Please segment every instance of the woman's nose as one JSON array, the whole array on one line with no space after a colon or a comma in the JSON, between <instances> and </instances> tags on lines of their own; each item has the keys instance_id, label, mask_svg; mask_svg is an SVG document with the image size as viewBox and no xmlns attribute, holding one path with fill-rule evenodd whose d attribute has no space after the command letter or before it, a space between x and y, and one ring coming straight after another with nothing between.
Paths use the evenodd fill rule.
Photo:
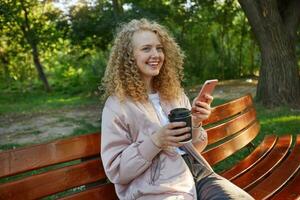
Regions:
<instances>
[{"instance_id":1,"label":"woman's nose","mask_svg":"<svg viewBox=\"0 0 300 200\"><path fill-rule=\"evenodd\" d=\"M159 51L158 53L157 49L154 48L152 51L151 56L154 57L158 57L159 55Z\"/></svg>"}]
</instances>

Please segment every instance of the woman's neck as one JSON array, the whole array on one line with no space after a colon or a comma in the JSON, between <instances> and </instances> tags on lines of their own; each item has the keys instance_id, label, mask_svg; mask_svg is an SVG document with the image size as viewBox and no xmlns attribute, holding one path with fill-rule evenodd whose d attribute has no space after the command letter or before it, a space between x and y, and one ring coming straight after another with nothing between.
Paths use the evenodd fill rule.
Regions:
<instances>
[{"instance_id":1,"label":"woman's neck","mask_svg":"<svg viewBox=\"0 0 300 200\"><path fill-rule=\"evenodd\" d=\"M153 87L152 81L152 77L151 79L145 80L145 84L146 88L148 94L154 94L156 92Z\"/></svg>"}]
</instances>

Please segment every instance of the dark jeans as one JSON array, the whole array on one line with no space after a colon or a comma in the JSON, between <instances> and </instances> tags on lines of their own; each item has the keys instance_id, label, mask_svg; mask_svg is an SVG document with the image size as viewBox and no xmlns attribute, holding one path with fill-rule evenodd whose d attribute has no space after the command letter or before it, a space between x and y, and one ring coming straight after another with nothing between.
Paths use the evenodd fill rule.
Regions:
<instances>
[{"instance_id":1,"label":"dark jeans","mask_svg":"<svg viewBox=\"0 0 300 200\"><path fill-rule=\"evenodd\" d=\"M228 180L213 172L212 172L204 167L199 163L191 156L187 154L182 155L182 156L189 168L194 178L196 186L197 194L197 200L203 199L216 200L225 200L229 199L240 200L254 200L251 196L243 190L232 183Z\"/></svg>"}]
</instances>

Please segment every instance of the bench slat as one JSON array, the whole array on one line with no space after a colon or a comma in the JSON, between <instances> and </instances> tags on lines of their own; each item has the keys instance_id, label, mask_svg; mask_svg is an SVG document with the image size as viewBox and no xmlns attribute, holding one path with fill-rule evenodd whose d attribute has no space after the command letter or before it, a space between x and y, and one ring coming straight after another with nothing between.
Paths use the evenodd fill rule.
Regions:
<instances>
[{"instance_id":1,"label":"bench slat","mask_svg":"<svg viewBox=\"0 0 300 200\"><path fill-rule=\"evenodd\" d=\"M35 175L16 181L3 184L0 185L0 190L1 198L6 199L36 199L72 188L97 181L106 177L102 165L101 161L98 159L94 159L79 164L66 167L46 172L41 174Z\"/></svg>"},{"instance_id":2,"label":"bench slat","mask_svg":"<svg viewBox=\"0 0 300 200\"><path fill-rule=\"evenodd\" d=\"M264 139L255 150L244 159L235 165L230 169L220 174L227 179L231 180L235 178L236 178L250 169L262 160L271 150L274 146L276 142L277 138L278 137L273 135L269 135L264 138Z\"/></svg>"},{"instance_id":3,"label":"bench slat","mask_svg":"<svg viewBox=\"0 0 300 200\"><path fill-rule=\"evenodd\" d=\"M219 141L227 137L236 133L246 127L253 122L256 118L256 113L254 108L252 108L247 111L248 112L243 113L235 118L221 124L212 128L210 128L206 130L209 137L208 140L208 144L211 144Z\"/></svg>"},{"instance_id":4,"label":"bench slat","mask_svg":"<svg viewBox=\"0 0 300 200\"><path fill-rule=\"evenodd\" d=\"M280 163L284 158L288 152L291 146L292 141L292 137L291 135L287 135L285 136L279 137L275 146L267 156L260 162L246 173L235 179L231 181L243 189L248 191L252 187L259 183L258 182L262 180Z\"/></svg>"},{"instance_id":5,"label":"bench slat","mask_svg":"<svg viewBox=\"0 0 300 200\"><path fill-rule=\"evenodd\" d=\"M244 130L231 139L213 148L206 151L202 154L207 161L212 165L214 165L219 162L231 155L235 152L243 147L253 140L258 133L259 129L259 125L257 121L249 127L245 130Z\"/></svg>"},{"instance_id":6,"label":"bench slat","mask_svg":"<svg viewBox=\"0 0 300 200\"><path fill-rule=\"evenodd\" d=\"M286 160L284 160L280 166L275 169L272 173L272 176L270 176L265 179L260 183L248 192L256 199L266 199L270 197L281 188L285 185L285 184L292 176L296 174L300 167L300 135L298 135L295 146L291 153Z\"/></svg>"},{"instance_id":7,"label":"bench slat","mask_svg":"<svg viewBox=\"0 0 300 200\"><path fill-rule=\"evenodd\" d=\"M73 160L81 158L95 155L99 155L100 147L100 136L98 132L93 134L89 134L67 139L60 140L39 145L2 152L0 154L0 178L31 170L40 168L59 163Z\"/></svg>"},{"instance_id":8,"label":"bench slat","mask_svg":"<svg viewBox=\"0 0 300 200\"><path fill-rule=\"evenodd\" d=\"M214 107L210 116L208 119L203 121L203 125L207 125L206 124L218 122L218 121L223 120L239 113L243 111L249 107L252 106L253 102L252 98L250 94L247 95L242 97L224 104Z\"/></svg>"},{"instance_id":9,"label":"bench slat","mask_svg":"<svg viewBox=\"0 0 300 200\"><path fill-rule=\"evenodd\" d=\"M281 199L288 200L292 200L299 199L300 197L300 170L298 170L298 172L294 178L289 182L287 186L284 187L279 193L275 194L276 195L272 197L272 200L283 200Z\"/></svg>"},{"instance_id":10,"label":"bench slat","mask_svg":"<svg viewBox=\"0 0 300 200\"><path fill-rule=\"evenodd\" d=\"M63 200L90 200L94 199L101 200L118 200L118 198L115 192L115 189L113 184L105 184L107 185L102 185L95 188L89 189L79 193L77 193L60 199Z\"/></svg>"}]
</instances>

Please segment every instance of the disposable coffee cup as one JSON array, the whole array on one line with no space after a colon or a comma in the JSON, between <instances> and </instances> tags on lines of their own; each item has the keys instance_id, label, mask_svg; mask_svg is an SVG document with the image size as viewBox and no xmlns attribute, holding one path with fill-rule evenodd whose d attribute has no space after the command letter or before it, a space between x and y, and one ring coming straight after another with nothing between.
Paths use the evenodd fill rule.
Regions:
<instances>
[{"instance_id":1,"label":"disposable coffee cup","mask_svg":"<svg viewBox=\"0 0 300 200\"><path fill-rule=\"evenodd\" d=\"M186 122L186 127L190 127L191 128L189 133L190 135L190 137L185 139L185 140L180 141L180 143L186 143L191 141L192 139L192 130L191 115L191 111L189 109L183 108L178 108L171 110L169 115L168 116L170 122ZM181 136L187 134L188 132L180 135L177 136ZM184 127L179 127L182 128ZM178 129L177 127L176 129Z\"/></svg>"}]
</instances>

